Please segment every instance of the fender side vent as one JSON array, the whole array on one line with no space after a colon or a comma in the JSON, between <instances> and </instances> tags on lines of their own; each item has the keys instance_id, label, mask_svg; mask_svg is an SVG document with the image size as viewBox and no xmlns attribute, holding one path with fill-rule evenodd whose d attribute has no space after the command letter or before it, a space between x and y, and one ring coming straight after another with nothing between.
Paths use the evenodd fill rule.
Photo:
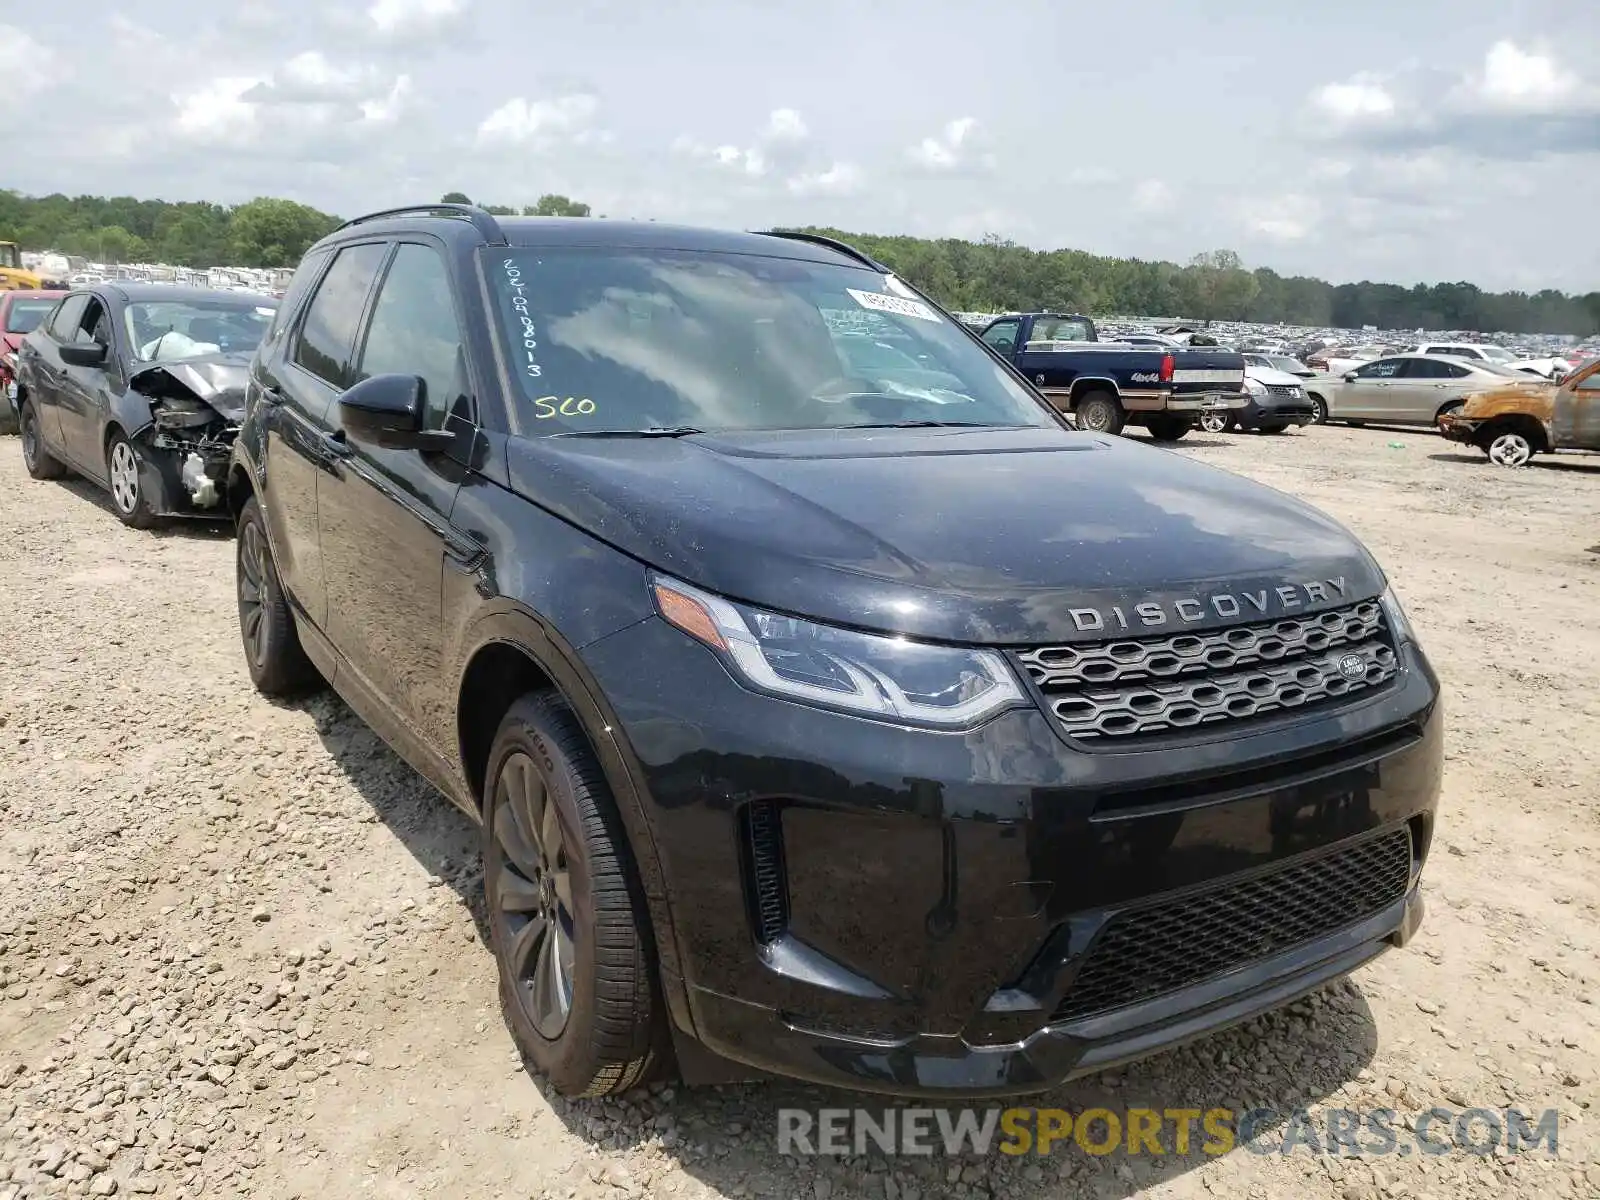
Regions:
<instances>
[{"instance_id":1,"label":"fender side vent","mask_svg":"<svg viewBox=\"0 0 1600 1200\"><path fill-rule=\"evenodd\" d=\"M780 807L772 801L757 801L744 810L744 830L754 923L757 939L763 944L770 944L783 934L789 924L789 900L787 892Z\"/></svg>"}]
</instances>

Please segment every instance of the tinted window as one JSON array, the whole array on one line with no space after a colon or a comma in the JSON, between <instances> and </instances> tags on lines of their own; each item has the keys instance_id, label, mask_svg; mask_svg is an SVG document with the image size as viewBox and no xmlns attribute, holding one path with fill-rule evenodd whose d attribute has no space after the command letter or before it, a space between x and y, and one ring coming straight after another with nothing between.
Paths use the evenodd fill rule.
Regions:
<instances>
[{"instance_id":1,"label":"tinted window","mask_svg":"<svg viewBox=\"0 0 1600 1200\"><path fill-rule=\"evenodd\" d=\"M437 427L465 388L464 365L461 360L461 334L451 297L450 283L445 263L433 249L413 244L400 245L379 289L355 381L392 372L423 377L430 425Z\"/></svg>"},{"instance_id":2,"label":"tinted window","mask_svg":"<svg viewBox=\"0 0 1600 1200\"><path fill-rule=\"evenodd\" d=\"M89 299L87 295L79 294L68 297L62 301L51 320L48 332L59 341L71 341Z\"/></svg>"},{"instance_id":3,"label":"tinted window","mask_svg":"<svg viewBox=\"0 0 1600 1200\"><path fill-rule=\"evenodd\" d=\"M279 304L278 309L267 335L268 340L276 339L311 285L318 277L329 256L329 251L317 251L306 256L295 272Z\"/></svg>"},{"instance_id":4,"label":"tinted window","mask_svg":"<svg viewBox=\"0 0 1600 1200\"><path fill-rule=\"evenodd\" d=\"M1361 379L1386 379L1398 377L1407 360L1399 359L1381 359L1366 364L1356 369L1354 373Z\"/></svg>"},{"instance_id":5,"label":"tinted window","mask_svg":"<svg viewBox=\"0 0 1600 1200\"><path fill-rule=\"evenodd\" d=\"M25 299L12 301L7 310L4 333L25 334L34 330L58 302L53 299Z\"/></svg>"},{"instance_id":6,"label":"tinted window","mask_svg":"<svg viewBox=\"0 0 1600 1200\"><path fill-rule=\"evenodd\" d=\"M299 330L292 356L294 363L338 388L349 386L350 360L368 292L388 249L386 244L370 243L341 249L318 287Z\"/></svg>"},{"instance_id":7,"label":"tinted window","mask_svg":"<svg viewBox=\"0 0 1600 1200\"><path fill-rule=\"evenodd\" d=\"M1463 368L1429 359L1406 360L1404 376L1409 379L1445 379L1457 374L1464 375L1468 372Z\"/></svg>"},{"instance_id":8,"label":"tinted window","mask_svg":"<svg viewBox=\"0 0 1600 1200\"><path fill-rule=\"evenodd\" d=\"M524 394L521 415L531 433L612 432L683 426L712 430L819 429L934 421L943 424L1055 427L1054 417L958 324L919 299L893 277L844 260L821 262L747 254L644 249L509 249L484 253L505 350ZM857 332L900 353L851 364L839 349L839 338Z\"/></svg>"}]
</instances>

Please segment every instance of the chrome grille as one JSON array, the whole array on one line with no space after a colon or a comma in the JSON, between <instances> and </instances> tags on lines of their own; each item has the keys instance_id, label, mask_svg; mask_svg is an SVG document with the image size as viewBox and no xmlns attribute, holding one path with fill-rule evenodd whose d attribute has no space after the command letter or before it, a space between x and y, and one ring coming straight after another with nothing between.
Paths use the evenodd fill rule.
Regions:
<instances>
[{"instance_id":1,"label":"chrome grille","mask_svg":"<svg viewBox=\"0 0 1600 1200\"><path fill-rule=\"evenodd\" d=\"M1266 385L1267 392L1273 395L1290 398L1304 398L1306 394L1301 387L1292 385Z\"/></svg>"},{"instance_id":2,"label":"chrome grille","mask_svg":"<svg viewBox=\"0 0 1600 1200\"><path fill-rule=\"evenodd\" d=\"M1339 609L1218 630L1032 649L1017 656L1068 736L1084 744L1174 733L1207 726L1329 704L1388 685L1398 674L1398 659L1378 601L1367 601Z\"/></svg>"}]
</instances>

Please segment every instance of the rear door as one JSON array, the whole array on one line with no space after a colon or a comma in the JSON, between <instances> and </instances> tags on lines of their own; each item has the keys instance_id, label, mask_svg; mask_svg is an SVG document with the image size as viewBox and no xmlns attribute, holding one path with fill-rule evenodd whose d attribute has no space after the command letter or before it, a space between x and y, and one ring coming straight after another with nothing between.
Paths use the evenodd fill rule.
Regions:
<instances>
[{"instance_id":1,"label":"rear door","mask_svg":"<svg viewBox=\"0 0 1600 1200\"><path fill-rule=\"evenodd\" d=\"M327 607L317 508L318 481L333 470L342 450L328 414L335 398L351 381L355 342L375 279L389 248L384 242L350 244L302 264L294 282L310 289L310 300L296 313L288 295L280 310L286 327L269 332L269 346L261 359L259 408L262 427L263 510L279 576L292 601L320 631L326 629Z\"/></svg>"},{"instance_id":2,"label":"rear door","mask_svg":"<svg viewBox=\"0 0 1600 1200\"><path fill-rule=\"evenodd\" d=\"M399 242L381 278L365 331L357 345L352 383L380 374L414 375L423 378L427 428L456 430L460 451L383 448L347 438L344 456L319 481L320 533L328 595L328 634L355 683L389 708L404 732L418 734L428 754L446 760L455 749L454 690L443 664L442 587L447 554L471 560L474 546L449 520L476 424L471 374L447 260L440 246L419 239ZM327 419L338 426L337 404Z\"/></svg>"},{"instance_id":3,"label":"rear door","mask_svg":"<svg viewBox=\"0 0 1600 1200\"><path fill-rule=\"evenodd\" d=\"M1431 359L1417 358L1404 360L1404 369L1400 378L1392 384L1387 393L1391 420L1402 423L1432 425L1439 411L1454 400L1458 400L1472 387L1472 373L1466 366Z\"/></svg>"}]
</instances>

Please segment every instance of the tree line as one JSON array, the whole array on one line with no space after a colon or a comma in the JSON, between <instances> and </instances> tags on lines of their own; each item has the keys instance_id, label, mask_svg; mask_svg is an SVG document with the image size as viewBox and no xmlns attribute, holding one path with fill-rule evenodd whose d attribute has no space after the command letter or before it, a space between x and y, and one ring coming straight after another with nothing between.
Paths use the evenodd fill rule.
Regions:
<instances>
[{"instance_id":1,"label":"tree line","mask_svg":"<svg viewBox=\"0 0 1600 1200\"><path fill-rule=\"evenodd\" d=\"M820 228L807 230L848 240L957 311L1050 310L1351 328L1467 330L1589 335L1600 331L1600 290L1574 296L1556 290L1487 292L1468 282L1405 286L1367 281L1338 285L1307 276L1283 276L1266 267L1248 269L1231 250L1199 254L1187 264L1106 257L1069 249L1037 251L994 235L978 241L858 234ZM208 203L60 195L32 197L0 189L0 240L15 241L26 250L51 250L108 263L158 261L199 268L221 265L264 267L293 266L308 246L338 225L341 218L285 199L260 198L232 207ZM480 204L498 215L591 216L589 204L549 193L526 205ZM464 192L448 192L440 202L471 203Z\"/></svg>"}]
</instances>

